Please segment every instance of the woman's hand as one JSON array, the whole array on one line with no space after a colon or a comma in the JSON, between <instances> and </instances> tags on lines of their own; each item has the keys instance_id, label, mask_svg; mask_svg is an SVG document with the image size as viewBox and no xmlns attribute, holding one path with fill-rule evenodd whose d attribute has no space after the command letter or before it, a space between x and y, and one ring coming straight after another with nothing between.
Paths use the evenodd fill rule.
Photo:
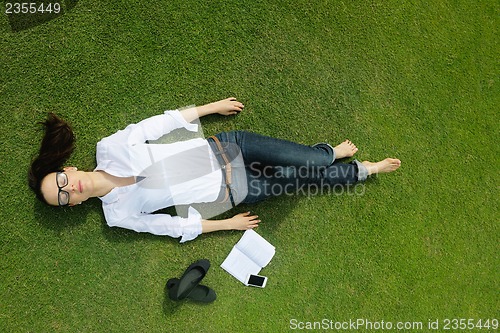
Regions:
<instances>
[{"instance_id":1,"label":"woman's hand","mask_svg":"<svg viewBox=\"0 0 500 333\"><path fill-rule=\"evenodd\" d=\"M240 112L244 109L244 105L235 98L231 97L226 99L215 102L199 107L200 111L200 116L210 114L216 113L227 116L232 115L238 114Z\"/></svg>"},{"instance_id":2,"label":"woman's hand","mask_svg":"<svg viewBox=\"0 0 500 333\"><path fill-rule=\"evenodd\" d=\"M225 116L238 114L240 112L244 109L244 105L235 98L231 97L214 103L217 110L216 112L220 114Z\"/></svg>"},{"instance_id":3,"label":"woman's hand","mask_svg":"<svg viewBox=\"0 0 500 333\"><path fill-rule=\"evenodd\" d=\"M183 117L187 122L191 122L199 118L207 115L216 113L227 116L237 114L244 109L244 105L235 98L231 97L226 99L215 102L198 107L195 107L184 109L180 112Z\"/></svg>"},{"instance_id":4,"label":"woman's hand","mask_svg":"<svg viewBox=\"0 0 500 333\"><path fill-rule=\"evenodd\" d=\"M258 225L261 221L262 220L258 220L258 216L256 215L251 215L250 211L245 213L240 213L229 219L229 224L232 230L245 230L252 229L258 226Z\"/></svg>"},{"instance_id":5,"label":"woman's hand","mask_svg":"<svg viewBox=\"0 0 500 333\"><path fill-rule=\"evenodd\" d=\"M259 220L257 215L251 215L249 212L238 214L231 218L222 220L201 220L202 226L202 232L205 233L217 231L222 230L245 230L252 229L258 226L261 221Z\"/></svg>"}]
</instances>

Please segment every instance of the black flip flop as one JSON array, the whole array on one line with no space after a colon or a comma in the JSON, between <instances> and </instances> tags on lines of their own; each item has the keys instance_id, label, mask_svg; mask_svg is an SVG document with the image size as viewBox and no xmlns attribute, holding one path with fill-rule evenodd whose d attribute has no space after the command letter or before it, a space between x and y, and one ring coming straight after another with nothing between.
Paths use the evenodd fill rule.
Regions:
<instances>
[{"instance_id":1,"label":"black flip flop","mask_svg":"<svg viewBox=\"0 0 500 333\"><path fill-rule=\"evenodd\" d=\"M205 301L205 299L211 299L212 302L215 298L215 292L210 292L211 289L207 287L201 288L194 293L192 298L188 297L199 284L200 282L205 276L210 266L210 262L204 258L195 262L188 267L180 279L170 279L167 283L167 287L169 290L169 298L176 301L188 298L199 301Z\"/></svg>"},{"instance_id":2,"label":"black flip flop","mask_svg":"<svg viewBox=\"0 0 500 333\"><path fill-rule=\"evenodd\" d=\"M198 285L192 289L192 291L184 298L199 302L208 303L212 302L216 300L216 294L214 290L206 286L202 285ZM178 286L180 280L176 278L173 278L167 281L167 287L169 291L169 298L173 300L180 300L176 299L176 295Z\"/></svg>"}]
</instances>

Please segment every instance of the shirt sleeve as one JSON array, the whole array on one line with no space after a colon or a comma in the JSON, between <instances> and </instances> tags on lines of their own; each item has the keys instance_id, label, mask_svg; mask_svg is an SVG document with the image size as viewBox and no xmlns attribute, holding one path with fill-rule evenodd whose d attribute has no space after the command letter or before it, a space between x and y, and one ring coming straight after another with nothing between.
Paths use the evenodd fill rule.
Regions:
<instances>
[{"instance_id":1,"label":"shirt sleeve","mask_svg":"<svg viewBox=\"0 0 500 333\"><path fill-rule=\"evenodd\" d=\"M178 110L166 111L162 114L145 119L136 124L129 125L124 129L119 131L114 134L103 139L102 142L109 142L126 143L130 145L141 144L149 140L156 140L168 133L180 128L184 128L189 131L196 132L199 125L187 122Z\"/></svg>"},{"instance_id":2,"label":"shirt sleeve","mask_svg":"<svg viewBox=\"0 0 500 333\"><path fill-rule=\"evenodd\" d=\"M133 215L119 221L106 221L110 227L120 227L136 231L137 232L146 232L157 235L164 235L176 238L181 237L180 243L192 240L202 233L201 216L197 210L189 206L187 219L177 216L173 216L166 214L153 214Z\"/></svg>"}]
</instances>

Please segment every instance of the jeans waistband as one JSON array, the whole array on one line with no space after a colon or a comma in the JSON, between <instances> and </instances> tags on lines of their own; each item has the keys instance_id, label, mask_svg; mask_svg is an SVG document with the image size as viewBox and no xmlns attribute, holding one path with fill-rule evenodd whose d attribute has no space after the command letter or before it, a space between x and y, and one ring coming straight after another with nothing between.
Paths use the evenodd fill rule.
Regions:
<instances>
[{"instance_id":1,"label":"jeans waistband","mask_svg":"<svg viewBox=\"0 0 500 333\"><path fill-rule=\"evenodd\" d=\"M217 199L217 202L226 202L230 200L232 205L235 206L234 200L230 186L232 182L231 175L232 170L230 161L228 157L227 157L221 144L217 137L211 135L207 140L219 163L221 170L222 175L222 179L221 190Z\"/></svg>"}]
</instances>

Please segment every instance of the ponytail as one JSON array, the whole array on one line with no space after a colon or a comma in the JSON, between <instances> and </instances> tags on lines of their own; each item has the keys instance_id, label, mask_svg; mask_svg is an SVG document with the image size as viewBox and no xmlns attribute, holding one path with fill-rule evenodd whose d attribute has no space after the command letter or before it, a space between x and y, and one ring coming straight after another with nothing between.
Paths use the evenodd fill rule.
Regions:
<instances>
[{"instance_id":1,"label":"ponytail","mask_svg":"<svg viewBox=\"0 0 500 333\"><path fill-rule=\"evenodd\" d=\"M41 191L41 184L44 177L53 172L62 171L63 166L73 151L75 139L72 129L69 124L54 114L50 112L45 122L39 122L43 126L45 130L38 156L33 160L28 173L28 182L30 187L35 193L38 199L46 203L46 201Z\"/></svg>"}]
</instances>

